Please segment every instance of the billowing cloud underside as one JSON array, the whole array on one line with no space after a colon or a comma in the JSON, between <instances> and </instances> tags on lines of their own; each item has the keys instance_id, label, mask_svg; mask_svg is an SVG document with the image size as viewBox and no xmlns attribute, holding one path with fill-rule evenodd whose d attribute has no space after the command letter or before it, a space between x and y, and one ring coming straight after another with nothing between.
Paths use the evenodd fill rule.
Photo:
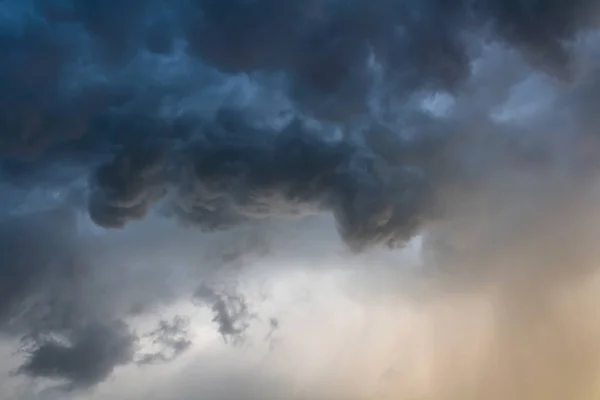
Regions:
<instances>
[{"instance_id":1,"label":"billowing cloud underside","mask_svg":"<svg viewBox=\"0 0 600 400\"><path fill-rule=\"evenodd\" d=\"M0 329L10 337L22 337L28 355L19 372L25 375L60 380L70 389L92 386L106 379L118 364L164 362L189 348L183 320L164 321L149 335L165 348L155 353L136 354L138 338L123 321L142 303L149 307L159 301L139 294L97 305L101 290L84 289L98 277L89 253L103 251L77 238L75 209L82 210L102 228L121 228L154 212L210 233L252 227L255 222L313 214L332 215L343 244L355 253L379 246L400 247L433 224L446 224L476 202L489 202L500 216L510 199L537 204L527 222L554 220L552 208L580 195L596 177L598 74L596 70L598 9L593 0L550 1L268 0L73 0L69 1L3 0L0 4L0 201L4 202L0 232ZM210 309L222 335L240 335L250 315L242 298L205 288L187 293ZM60 191L70 205L53 212L12 218L13 209L35 188ZM475 259L494 250L483 238L462 249ZM543 105L529 114L520 100L528 102L532 94ZM464 230L453 236L481 237ZM178 296L165 289L164 298Z\"/></svg>"}]
</instances>

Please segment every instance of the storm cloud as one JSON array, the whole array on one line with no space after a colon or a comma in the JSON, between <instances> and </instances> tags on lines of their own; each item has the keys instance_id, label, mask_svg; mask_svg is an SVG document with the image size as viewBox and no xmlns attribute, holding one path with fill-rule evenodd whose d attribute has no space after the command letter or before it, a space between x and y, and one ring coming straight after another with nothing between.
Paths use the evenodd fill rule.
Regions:
<instances>
[{"instance_id":1,"label":"storm cloud","mask_svg":"<svg viewBox=\"0 0 600 400\"><path fill-rule=\"evenodd\" d=\"M66 381L66 389L77 389L92 386L106 379L117 365L129 363L133 357L134 345L134 338L126 331L126 327L118 324L105 326L101 324L91 324L71 332L66 332L63 337L42 339L38 339L25 364L20 368L19 372L36 378L46 378Z\"/></svg>"},{"instance_id":2,"label":"storm cloud","mask_svg":"<svg viewBox=\"0 0 600 400\"><path fill-rule=\"evenodd\" d=\"M599 142L596 106L600 98L598 7L593 0L553 1L233 0L72 0L68 1L0 0L0 333L5 341L19 347L23 358L15 369L15 377L56 382L61 389L82 392L100 386L122 368L174 364L192 352L196 327L188 315L165 318L165 309L191 303L192 313L208 311L207 322L228 345L244 342L254 329L285 331L286 315L256 315L257 299L243 293L243 279L253 282L265 269L247 270L258 262L286 265L302 259L306 270L325 269L328 262L374 264L389 272L385 254L397 254L418 239L423 241L420 278L451 292L492 287L508 333L527 331L521 306L528 302L547 308L559 287L597 270L594 240L600 232L596 216ZM388 279L373 271L360 290L380 289ZM214 282L236 280L235 290L219 291ZM518 340L499 337L508 354ZM272 277L278 267L264 267ZM143 332L135 326L154 325ZM569 337L579 337L574 326Z\"/></svg>"}]
</instances>

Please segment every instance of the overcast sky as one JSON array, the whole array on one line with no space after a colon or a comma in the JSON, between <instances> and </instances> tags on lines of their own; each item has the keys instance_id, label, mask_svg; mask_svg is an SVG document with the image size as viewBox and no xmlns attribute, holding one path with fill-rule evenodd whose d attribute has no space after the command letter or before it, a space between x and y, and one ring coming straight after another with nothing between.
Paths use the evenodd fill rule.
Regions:
<instances>
[{"instance_id":1,"label":"overcast sky","mask_svg":"<svg viewBox=\"0 0 600 400\"><path fill-rule=\"evenodd\" d=\"M477 400L594 399L600 394L600 246L600 115L600 6L594 0L418 0L0 0L0 400L118 399L185 400L356 400L377 399Z\"/></svg>"}]
</instances>

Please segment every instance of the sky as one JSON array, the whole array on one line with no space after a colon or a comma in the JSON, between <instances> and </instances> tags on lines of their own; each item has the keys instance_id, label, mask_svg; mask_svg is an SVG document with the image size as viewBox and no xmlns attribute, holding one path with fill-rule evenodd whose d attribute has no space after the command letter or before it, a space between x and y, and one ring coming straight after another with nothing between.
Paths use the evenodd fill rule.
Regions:
<instances>
[{"instance_id":1,"label":"sky","mask_svg":"<svg viewBox=\"0 0 600 400\"><path fill-rule=\"evenodd\" d=\"M122 399L127 400L480 400L595 400L600 394L600 141L600 4L589 0L149 0L0 0L0 400Z\"/></svg>"}]
</instances>

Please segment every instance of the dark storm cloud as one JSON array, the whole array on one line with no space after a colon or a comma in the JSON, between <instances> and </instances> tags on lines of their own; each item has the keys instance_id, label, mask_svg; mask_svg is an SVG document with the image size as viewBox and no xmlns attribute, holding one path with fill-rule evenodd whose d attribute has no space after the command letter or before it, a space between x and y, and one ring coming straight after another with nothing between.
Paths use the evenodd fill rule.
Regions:
<instances>
[{"instance_id":1,"label":"dark storm cloud","mask_svg":"<svg viewBox=\"0 0 600 400\"><path fill-rule=\"evenodd\" d=\"M443 1L332 1L322 0L279 2L275 0L253 1L236 0L230 1L199 0L194 2L198 11L190 13L184 26L191 50L222 70L234 72L247 72L260 70L285 71L290 77L292 95L302 107L317 115L342 118L354 113L366 112L375 76L370 60L376 63L384 76L387 94L397 97L421 89L455 91L470 76L472 54L465 34L488 30L489 39L505 42L519 50L532 64L562 77L569 77L571 60L568 44L582 29L594 23L593 1L583 0L567 3L559 1L456 1L451 3Z\"/></svg>"},{"instance_id":2,"label":"dark storm cloud","mask_svg":"<svg viewBox=\"0 0 600 400\"><path fill-rule=\"evenodd\" d=\"M531 1L512 0L504 1L488 0L480 3L482 14L490 16L494 31L500 35L503 39L524 53L528 59L534 66L559 75L564 78L568 78L573 72L572 55L569 50L569 41L575 38L582 30L595 26L598 22L597 6L593 0L578 0L567 3L559 0L543 1Z\"/></svg>"},{"instance_id":3,"label":"dark storm cloud","mask_svg":"<svg viewBox=\"0 0 600 400\"><path fill-rule=\"evenodd\" d=\"M374 245L400 246L449 209L516 171L528 171L541 178L565 165L576 183L585 184L580 172L595 168L598 86L574 81L578 73L572 42L597 20L595 1L476 1L258 0L119 1L115 0L30 1L7 0L0 2L0 180L10 188L61 187L90 176L87 194L71 196L78 205L87 202L90 217L101 227L121 227L155 210L207 231L222 230L268 218L326 212L333 214L341 238L355 251ZM73 251L73 221L57 215L35 215L0 225L0 327L3 332L33 338L31 353L20 371L29 376L63 380L71 387L91 386L107 378L116 366L133 361L133 337L123 325L107 322L133 314L130 298L117 306L121 292L103 296L82 281L104 278L85 258L84 250ZM561 80L567 97L550 107L554 114L519 126L492 120L486 113L496 104L479 103L478 93L487 82L479 77L473 63L484 49L484 42L496 42L525 59L535 73L541 71ZM243 298L213 292L197 293L197 299L210 307L220 334L231 340L242 336L251 317ZM223 86L246 73L248 86L279 94L289 103L286 115L261 109L254 98L243 102ZM424 91L453 94L458 105L451 115L436 116L418 109L414 102ZM499 66L489 103L507 98L521 76L504 80L505 69ZM176 354L189 345L184 338L172 338L170 324L156 332L156 340ZM139 307L151 307L153 293L136 297ZM170 358L161 352L148 355L147 362ZM106 275L122 276L113 268Z\"/></svg>"},{"instance_id":4,"label":"dark storm cloud","mask_svg":"<svg viewBox=\"0 0 600 400\"><path fill-rule=\"evenodd\" d=\"M117 113L120 119L156 114L158 105L170 96L186 96L185 89L165 86L163 74L144 75L126 81L114 77L144 51L153 54L154 60L174 53L173 41L180 40L187 42L189 55L226 73L283 72L291 84L289 94L311 115L336 115L336 119L367 113L376 77L372 63L377 64L387 87L378 97L401 97L418 89L458 89L471 73L471 57L463 32L492 24L492 39L500 39L515 46L541 66L562 69L570 62L566 43L587 23L592 22L590 1L559 2L487 1L472 4L468 1L448 3L434 0L424 2L394 1L331 1L321 0L281 2L272 0L250 1L223 1L203 0L167 3L156 0L136 0L131 2L75 0L71 2L7 2L6 24L1 33L2 68L0 76L3 87L0 148L4 153L32 156L44 149L51 149L64 160L85 153L100 157L130 138L135 141L136 133L106 124L107 114Z\"/></svg>"},{"instance_id":5,"label":"dark storm cloud","mask_svg":"<svg viewBox=\"0 0 600 400\"><path fill-rule=\"evenodd\" d=\"M122 227L128 219L137 218L143 218L153 204L165 194L165 190L162 173L165 166L160 153L162 149L158 147L145 149L137 147L130 151L119 154L108 164L102 165L96 172L94 178L95 187L90 204L90 214L97 224L105 226L116 227Z\"/></svg>"},{"instance_id":6,"label":"dark storm cloud","mask_svg":"<svg viewBox=\"0 0 600 400\"><path fill-rule=\"evenodd\" d=\"M131 2L75 0L71 2L6 1L5 23L0 33L0 49L3 61L0 71L2 85L0 149L5 153L32 155L51 145L92 133L94 122L99 116L141 95L135 83L110 78L143 52L159 57L173 54L175 41L187 42L190 55L226 73L283 72L291 83L290 94L309 113L334 116L338 119L367 112L375 77L370 59L378 65L386 83L385 97L408 94L417 89L456 90L470 76L472 58L463 33L491 26L491 40L498 39L516 47L537 66L554 71L568 71L570 62L568 43L583 28L595 22L592 0L536 2L487 0L482 2L404 1L335 1L319 0L282 2L273 0L250 1L240 0L223 1L207 0L164 2L157 0L135 0ZM160 101L164 91L147 93L146 102ZM160 86L161 75L145 81L145 87ZM96 78L86 82L81 72L92 73Z\"/></svg>"},{"instance_id":7,"label":"dark storm cloud","mask_svg":"<svg viewBox=\"0 0 600 400\"><path fill-rule=\"evenodd\" d=\"M135 337L129 333L126 325L119 323L104 324L100 323L90 323L72 330L61 332L54 332L46 337L36 338L33 345L28 349L29 355L24 365L19 369L20 373L25 374L33 378L42 378L63 381L67 389L79 389L93 386L107 378L116 366L131 362L135 349Z\"/></svg>"},{"instance_id":8,"label":"dark storm cloud","mask_svg":"<svg viewBox=\"0 0 600 400\"><path fill-rule=\"evenodd\" d=\"M344 138L315 129L301 119L295 120L279 131L257 128L244 119L241 111L221 110L214 121L203 124L184 146L134 147L125 150L99 169L94 176L89 211L95 222L106 227L122 226L129 221L143 218L156 203L162 203L164 212L174 214L185 223L208 231L221 230L267 218L297 216L328 211L333 214L341 237L350 248L359 251L380 243L392 247L401 246L417 234L425 223L438 217L447 200L446 190L474 191L498 175L496 171L523 170L538 173L570 160L572 172L580 173L594 171L591 154L584 155L578 142L594 135L588 129L574 127L569 134L548 132L548 126L522 127L496 123L483 114L473 118L436 118L421 112L413 112L400 129L380 123L369 123L358 130L358 139ZM415 136L403 136L403 130L416 130ZM537 130L547 131L542 138Z\"/></svg>"},{"instance_id":9,"label":"dark storm cloud","mask_svg":"<svg viewBox=\"0 0 600 400\"><path fill-rule=\"evenodd\" d=\"M390 245L401 244L413 235L426 206L424 199L424 177L410 164L390 163L359 145L325 137L309 130L299 121L295 121L280 132L259 131L248 124L233 124L228 120L218 119L216 123L206 127L196 140L189 143L182 157L183 166L169 166L152 152L147 153L137 148L119 155L114 160L97 171L90 206L91 217L98 223L105 226L121 226L129 219L141 219L153 203L166 193L166 169L173 168L176 179L172 184L178 187L175 212L183 220L209 230L227 228L245 221L278 215L282 216L332 210L343 238L354 248L360 249L373 242L383 242Z\"/></svg>"},{"instance_id":10,"label":"dark storm cloud","mask_svg":"<svg viewBox=\"0 0 600 400\"><path fill-rule=\"evenodd\" d=\"M130 219L141 219L166 193L167 186L179 186L177 215L209 229L231 226L252 218L290 212L332 210L344 239L357 250L374 241L394 245L412 237L429 212L430 160L440 154L423 154L406 141L392 137L394 145L386 149L371 149L373 130L360 133L362 140L328 140L321 132L311 132L299 123L291 123L281 132L265 132L223 114L214 122L164 120L156 117L163 102L186 93L164 84L161 75L128 82L116 77L117 71L145 52L157 59L175 51L168 43L178 38L187 42L189 54L225 73L284 72L292 86L289 95L302 104L301 109L318 116L324 108L343 110L344 118L367 113L377 68L393 95L401 98L419 89L456 91L470 76L472 55L468 51L466 33L490 24L497 37L552 68L568 64L567 42L582 28L590 5L581 1L562 3L485 2L480 4L435 2L297 1L199 1L173 3L139 0L129 3L88 1L59 4L32 3L30 12L13 18L13 27L3 30L4 69L0 76L12 90L4 91L3 148L11 153L33 150L38 143L49 150L39 160L94 162L117 155L94 174L89 213L102 226L121 227ZM82 64L96 70L97 80L78 84ZM438 140L428 134L417 132L417 141ZM191 160L185 167L179 159L184 156ZM433 146L445 147L444 138ZM4 162L4 170L10 172L10 163ZM441 129L452 130L441 121Z\"/></svg>"},{"instance_id":11,"label":"dark storm cloud","mask_svg":"<svg viewBox=\"0 0 600 400\"><path fill-rule=\"evenodd\" d=\"M469 74L468 58L460 42L454 14L441 15L445 10L429 1L423 8L415 3L386 1L373 2L357 1L343 2L321 1L293 1L284 3L270 0L255 2L240 1L218 2L209 0L197 2L198 14L191 14L185 26L191 49L209 62L226 71L245 72L260 70L283 71L289 75L292 95L302 106L319 115L338 118L348 114L365 112L374 77L368 60L373 57L383 65L390 84L399 90L406 91L423 86L434 86L440 88L452 88ZM426 13L422 19L419 13Z\"/></svg>"},{"instance_id":12,"label":"dark storm cloud","mask_svg":"<svg viewBox=\"0 0 600 400\"><path fill-rule=\"evenodd\" d=\"M27 214L21 217L12 217L0 223L0 250L2 257L0 264L0 332L3 338L21 337L28 355L19 372L35 378L43 378L64 381L67 388L75 388L91 386L105 379L117 365L129 362L133 353L134 337L127 332L127 327L121 323L97 323L85 322L87 317L77 303L75 295L80 280L85 274L85 264L79 263L74 252L76 237L74 212L66 207L61 209Z\"/></svg>"},{"instance_id":13,"label":"dark storm cloud","mask_svg":"<svg viewBox=\"0 0 600 400\"><path fill-rule=\"evenodd\" d=\"M0 262L0 327L7 329L12 315L23 313L30 296L34 295L47 285L57 276L68 278L70 273L74 274L78 271L69 271L70 251L69 241L74 238L75 216L67 209L61 209L30 214L17 218L11 218L0 222L0 251L2 255Z\"/></svg>"}]
</instances>

